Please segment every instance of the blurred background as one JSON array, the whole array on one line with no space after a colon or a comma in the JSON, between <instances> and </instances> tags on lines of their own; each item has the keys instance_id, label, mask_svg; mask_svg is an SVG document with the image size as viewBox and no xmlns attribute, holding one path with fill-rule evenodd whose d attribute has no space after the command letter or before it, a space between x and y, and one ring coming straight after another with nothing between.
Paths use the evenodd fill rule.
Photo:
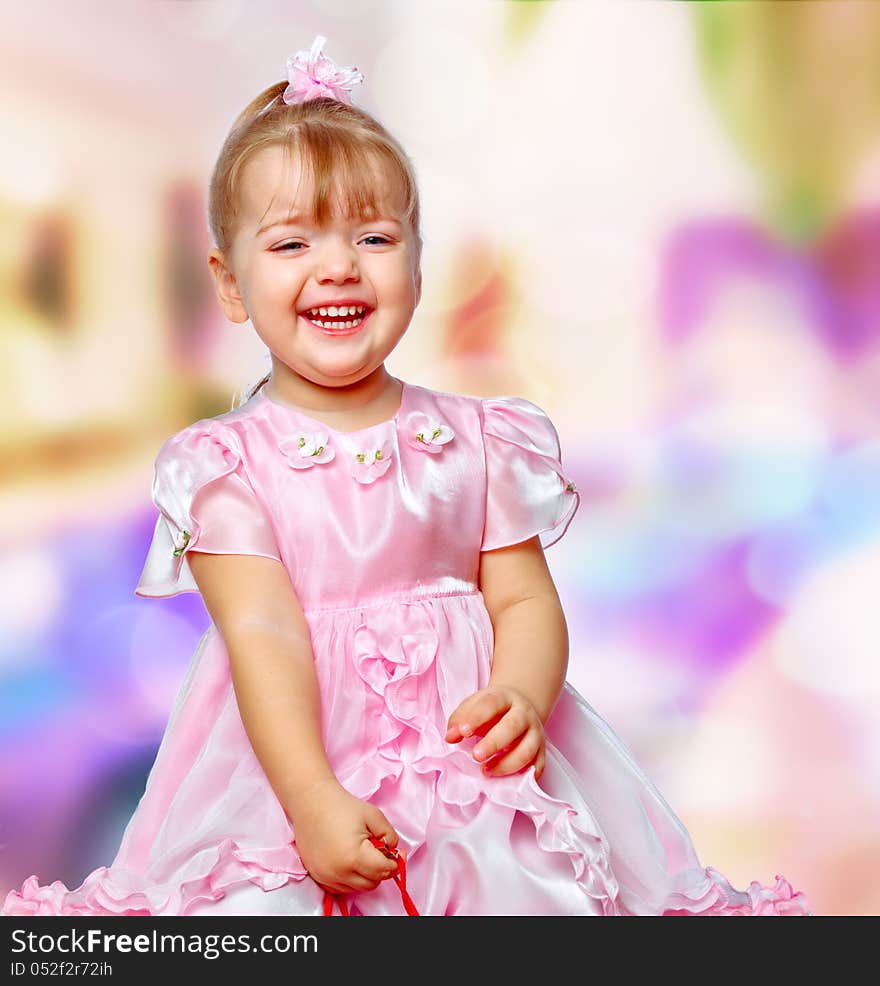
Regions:
<instances>
[{"instance_id":1,"label":"blurred background","mask_svg":"<svg viewBox=\"0 0 880 986\"><path fill-rule=\"evenodd\" d=\"M547 552L569 621L572 682L614 728L688 828L699 856L740 889L784 875L820 915L880 914L880 128L880 3L727 3L465 0L126 0L120 3L44 1L0 6L0 124L7 149L0 161L0 898L31 874L76 888L93 868L110 863L141 793L191 656L210 620L196 593L155 601L134 596L157 514L150 497L154 456L167 436L199 418L222 413L270 367L252 326L226 323L209 283L206 190L211 167L233 118L260 90L285 77L285 58L325 34L327 56L366 74L354 98L398 136L417 166L424 218L424 298L388 370L412 383L476 395L524 395L551 414L583 503L565 538Z\"/></svg>"}]
</instances>

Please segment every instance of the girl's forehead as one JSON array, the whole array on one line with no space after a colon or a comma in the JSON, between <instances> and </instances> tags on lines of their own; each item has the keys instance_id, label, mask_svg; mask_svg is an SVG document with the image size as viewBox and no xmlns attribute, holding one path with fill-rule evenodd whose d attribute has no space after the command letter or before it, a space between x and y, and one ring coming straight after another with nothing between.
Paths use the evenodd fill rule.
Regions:
<instances>
[{"instance_id":1,"label":"girl's forehead","mask_svg":"<svg viewBox=\"0 0 880 986\"><path fill-rule=\"evenodd\" d=\"M344 204L331 198L326 214L319 219L309 200L302 201L285 199L270 204L251 219L256 225L263 228L270 224L286 221L300 223L311 226L338 225L353 222L374 221L382 218L403 221L404 217L401 208L391 200L377 200L374 209L352 209L344 208Z\"/></svg>"},{"instance_id":2,"label":"girl's forehead","mask_svg":"<svg viewBox=\"0 0 880 986\"><path fill-rule=\"evenodd\" d=\"M266 215L295 213L305 216L312 214L316 203L314 179L295 153L285 155L280 147L269 147L256 154L245 167L242 174L241 197L244 210L261 219ZM368 162L367 167L372 172L369 183L371 203L381 212L398 212L402 197L401 182L378 162ZM344 217L364 210L358 209L347 186L345 171L340 168L330 176L330 189L327 198L327 207L334 217Z\"/></svg>"}]
</instances>

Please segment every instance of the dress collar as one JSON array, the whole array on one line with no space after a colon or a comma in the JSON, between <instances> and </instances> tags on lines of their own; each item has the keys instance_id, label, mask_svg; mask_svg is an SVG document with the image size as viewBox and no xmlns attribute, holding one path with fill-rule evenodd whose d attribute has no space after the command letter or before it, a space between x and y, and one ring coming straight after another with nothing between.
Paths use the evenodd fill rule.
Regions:
<instances>
[{"instance_id":1,"label":"dress collar","mask_svg":"<svg viewBox=\"0 0 880 986\"><path fill-rule=\"evenodd\" d=\"M348 431L338 430L321 420L312 417L292 406L280 402L266 394L264 385L252 399L262 404L288 423L295 422L312 431L325 431L330 435L338 438L355 437L392 426L396 426L408 409L409 397L409 385L401 379L401 398L398 409L392 417L386 420L364 428Z\"/></svg>"}]
</instances>

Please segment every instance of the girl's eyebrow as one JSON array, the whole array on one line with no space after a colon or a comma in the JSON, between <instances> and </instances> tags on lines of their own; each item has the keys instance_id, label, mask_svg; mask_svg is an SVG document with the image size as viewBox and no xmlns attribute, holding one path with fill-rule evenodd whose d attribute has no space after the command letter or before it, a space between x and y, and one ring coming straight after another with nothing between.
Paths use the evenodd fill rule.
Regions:
<instances>
[{"instance_id":1,"label":"girl's eyebrow","mask_svg":"<svg viewBox=\"0 0 880 986\"><path fill-rule=\"evenodd\" d=\"M289 216L279 219L271 220L267 223L259 228L255 235L257 237L269 230L276 227L281 226L293 225L305 218L302 214L295 213ZM366 225L372 222L387 222L396 224L398 226L402 225L401 221L390 215L386 216L381 215L373 219L363 219L361 224Z\"/></svg>"},{"instance_id":2,"label":"girl's eyebrow","mask_svg":"<svg viewBox=\"0 0 880 986\"><path fill-rule=\"evenodd\" d=\"M304 217L299 213L294 213L286 217L279 219L271 220L260 228L255 235L258 236L272 228L279 226L291 225L300 221Z\"/></svg>"}]
</instances>

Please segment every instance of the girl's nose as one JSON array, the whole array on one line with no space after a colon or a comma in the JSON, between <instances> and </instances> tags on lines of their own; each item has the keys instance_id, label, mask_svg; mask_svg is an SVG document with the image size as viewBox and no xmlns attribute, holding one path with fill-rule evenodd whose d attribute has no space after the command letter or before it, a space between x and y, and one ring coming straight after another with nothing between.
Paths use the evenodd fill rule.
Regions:
<instances>
[{"instance_id":1,"label":"girl's nose","mask_svg":"<svg viewBox=\"0 0 880 986\"><path fill-rule=\"evenodd\" d=\"M318 254L317 261L317 277L319 281L342 281L355 279L359 278L356 249L350 244L335 242L323 244Z\"/></svg>"}]
</instances>

